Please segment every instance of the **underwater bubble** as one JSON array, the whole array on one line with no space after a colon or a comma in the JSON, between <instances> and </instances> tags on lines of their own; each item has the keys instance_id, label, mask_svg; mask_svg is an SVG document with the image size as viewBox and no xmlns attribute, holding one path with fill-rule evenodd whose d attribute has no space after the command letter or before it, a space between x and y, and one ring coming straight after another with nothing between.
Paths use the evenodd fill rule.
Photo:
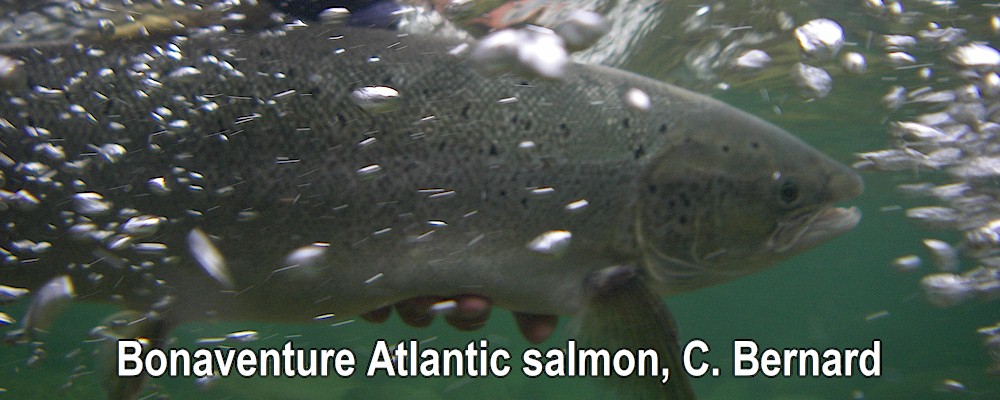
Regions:
<instances>
[{"instance_id":1,"label":"underwater bubble","mask_svg":"<svg viewBox=\"0 0 1000 400\"><path fill-rule=\"evenodd\" d=\"M74 208L76 212L86 216L98 216L106 214L111 210L113 206L111 202L104 200L103 196L98 193L92 192L85 192L83 193L78 193L72 196Z\"/></svg>"},{"instance_id":2,"label":"underwater bubble","mask_svg":"<svg viewBox=\"0 0 1000 400\"><path fill-rule=\"evenodd\" d=\"M75 293L72 281L66 275L61 275L50 280L37 290L22 321L22 325L26 334L30 336L34 334L36 330L44 331L49 327L54 319L70 301L75 297Z\"/></svg>"},{"instance_id":3,"label":"underwater bubble","mask_svg":"<svg viewBox=\"0 0 1000 400\"><path fill-rule=\"evenodd\" d=\"M223 257L214 244L209 236L203 232L200 228L194 228L187 236L187 242L190 252L200 266L208 275L227 289L233 289L234 285Z\"/></svg>"},{"instance_id":4,"label":"underwater bubble","mask_svg":"<svg viewBox=\"0 0 1000 400\"><path fill-rule=\"evenodd\" d=\"M399 92L392 88L384 86L367 86L354 90L350 95L351 101L363 110L374 113L384 113L393 111L397 109L399 104L400 98Z\"/></svg>"},{"instance_id":5,"label":"underwater bubble","mask_svg":"<svg viewBox=\"0 0 1000 400\"><path fill-rule=\"evenodd\" d=\"M924 206L922 207L917 207L906 210L906 216L911 219L917 220L929 228L934 228L945 229L954 227L957 222L958 224L959 212L952 208L939 206Z\"/></svg>"},{"instance_id":6,"label":"underwater bubble","mask_svg":"<svg viewBox=\"0 0 1000 400\"><path fill-rule=\"evenodd\" d=\"M164 220L163 218L156 216L143 215L132 217L119 227L119 231L124 234L138 238L148 237L156 233Z\"/></svg>"},{"instance_id":7,"label":"underwater bubble","mask_svg":"<svg viewBox=\"0 0 1000 400\"><path fill-rule=\"evenodd\" d=\"M125 147L119 144L112 143L108 143L95 148L96 152L103 161L109 164L113 164L121 160L127 153Z\"/></svg>"},{"instance_id":8,"label":"underwater bubble","mask_svg":"<svg viewBox=\"0 0 1000 400\"><path fill-rule=\"evenodd\" d=\"M331 7L333 8L328 8L320 12L317 17L323 24L339 24L345 22L349 18L351 13L348 9L340 7Z\"/></svg>"},{"instance_id":9,"label":"underwater bubble","mask_svg":"<svg viewBox=\"0 0 1000 400\"><path fill-rule=\"evenodd\" d=\"M930 254L932 263L941 271L955 271L958 267L958 253L951 245L943 241L935 239L924 239L923 244Z\"/></svg>"},{"instance_id":10,"label":"underwater bubble","mask_svg":"<svg viewBox=\"0 0 1000 400\"><path fill-rule=\"evenodd\" d=\"M939 273L926 276L921 280L921 285L924 290L925 298L933 305L944 308L956 305L966 300L971 297L972 293L968 280L960 276L950 273Z\"/></svg>"},{"instance_id":11,"label":"underwater bubble","mask_svg":"<svg viewBox=\"0 0 1000 400\"><path fill-rule=\"evenodd\" d=\"M916 59L908 53L900 51L891 52L886 55L888 62L892 65L897 67L901 67L914 64L916 63Z\"/></svg>"},{"instance_id":12,"label":"underwater bubble","mask_svg":"<svg viewBox=\"0 0 1000 400\"><path fill-rule=\"evenodd\" d=\"M97 26L99 34L103 37L107 38L115 36L116 28L114 22L111 20L106 18L102 18L97 21Z\"/></svg>"},{"instance_id":13,"label":"underwater bubble","mask_svg":"<svg viewBox=\"0 0 1000 400\"><path fill-rule=\"evenodd\" d=\"M236 221L241 222L248 222L256 220L260 217L260 213L256 211L250 210L244 210L237 213Z\"/></svg>"},{"instance_id":14,"label":"underwater bubble","mask_svg":"<svg viewBox=\"0 0 1000 400\"><path fill-rule=\"evenodd\" d=\"M806 55L823 59L831 58L838 53L844 43L844 36L843 30L840 25L833 21L828 19L815 19L795 29L794 34L799 43L801 49Z\"/></svg>"},{"instance_id":15,"label":"underwater bubble","mask_svg":"<svg viewBox=\"0 0 1000 400\"><path fill-rule=\"evenodd\" d=\"M992 268L988 268L980 266L961 275L970 281L972 288L980 300L987 301L991 301L1000 298L1000 269Z\"/></svg>"},{"instance_id":16,"label":"underwater bubble","mask_svg":"<svg viewBox=\"0 0 1000 400\"><path fill-rule=\"evenodd\" d=\"M917 39L912 36L904 35L882 35L880 41L882 46L889 51L896 51L915 46L917 43Z\"/></svg>"},{"instance_id":17,"label":"underwater bubble","mask_svg":"<svg viewBox=\"0 0 1000 400\"><path fill-rule=\"evenodd\" d=\"M885 318L891 315L888 310L878 310L880 311L873 312L865 316L864 321L869 322Z\"/></svg>"},{"instance_id":18,"label":"underwater bubble","mask_svg":"<svg viewBox=\"0 0 1000 400\"><path fill-rule=\"evenodd\" d=\"M530 250L541 254L557 256L563 254L569 248L572 237L572 233L564 230L553 230L542 233L525 246Z\"/></svg>"},{"instance_id":19,"label":"underwater bubble","mask_svg":"<svg viewBox=\"0 0 1000 400\"><path fill-rule=\"evenodd\" d=\"M469 57L475 67L480 70L489 74L500 74L514 70L517 66L516 60L517 58L518 44L521 40L522 35L519 31L512 29L503 29L491 33L482 38L476 43L470 52Z\"/></svg>"},{"instance_id":20,"label":"underwater bubble","mask_svg":"<svg viewBox=\"0 0 1000 400\"><path fill-rule=\"evenodd\" d=\"M195 343L201 345L215 345L223 343L227 340L223 337L205 337L201 338L195 339Z\"/></svg>"},{"instance_id":21,"label":"underwater bubble","mask_svg":"<svg viewBox=\"0 0 1000 400\"><path fill-rule=\"evenodd\" d=\"M159 243L143 242L141 243L136 243L132 248L132 250L138 253L143 254L161 254L165 253L168 249L167 244Z\"/></svg>"},{"instance_id":22,"label":"underwater bubble","mask_svg":"<svg viewBox=\"0 0 1000 400\"><path fill-rule=\"evenodd\" d=\"M257 341L259 339L259 335L257 331L251 330L247 330L243 331L233 332L225 335L225 339L231 341L241 343L245 343Z\"/></svg>"},{"instance_id":23,"label":"underwater bubble","mask_svg":"<svg viewBox=\"0 0 1000 400\"><path fill-rule=\"evenodd\" d=\"M176 134L185 133L189 131L191 126L187 120L182 120L172 120L166 124L166 128L171 132Z\"/></svg>"},{"instance_id":24,"label":"underwater bubble","mask_svg":"<svg viewBox=\"0 0 1000 400\"><path fill-rule=\"evenodd\" d=\"M0 285L0 303L4 303L11 302L15 301L31 292L28 289L3 285Z\"/></svg>"},{"instance_id":25,"label":"underwater bubble","mask_svg":"<svg viewBox=\"0 0 1000 400\"><path fill-rule=\"evenodd\" d=\"M364 284L369 285L374 283L380 280L384 277L384 273L380 272L376 274L369 278L364 281Z\"/></svg>"},{"instance_id":26,"label":"underwater bubble","mask_svg":"<svg viewBox=\"0 0 1000 400\"><path fill-rule=\"evenodd\" d=\"M327 313L325 314L321 314L314 317L313 316L313 320L318 321L322 321L332 319L336 317L336 314L332 313Z\"/></svg>"},{"instance_id":27,"label":"underwater bubble","mask_svg":"<svg viewBox=\"0 0 1000 400\"><path fill-rule=\"evenodd\" d=\"M326 266L327 259L327 255L329 251L329 243L314 243L309 245L300 247L292 251L285 257L284 264L286 268L291 267L302 268L306 270L315 270Z\"/></svg>"},{"instance_id":28,"label":"underwater bubble","mask_svg":"<svg viewBox=\"0 0 1000 400\"><path fill-rule=\"evenodd\" d=\"M565 48L571 52L583 50L590 47L610 30L610 25L602 15L591 11L573 10L569 14L566 19L554 27L553 31L562 38L565 44Z\"/></svg>"},{"instance_id":29,"label":"underwater bubble","mask_svg":"<svg viewBox=\"0 0 1000 400\"><path fill-rule=\"evenodd\" d=\"M968 159L961 165L951 168L949 172L957 176L967 178L984 178L1000 176L1000 157L981 156Z\"/></svg>"},{"instance_id":30,"label":"underwater bubble","mask_svg":"<svg viewBox=\"0 0 1000 400\"><path fill-rule=\"evenodd\" d=\"M938 391L955 393L959 393L966 392L967 390L966 386L960 382L952 379L943 379L937 386Z\"/></svg>"},{"instance_id":31,"label":"underwater bubble","mask_svg":"<svg viewBox=\"0 0 1000 400\"><path fill-rule=\"evenodd\" d=\"M589 201L585 199L581 199L567 204L564 209L569 212L577 212L582 210L589 205Z\"/></svg>"},{"instance_id":32,"label":"underwater bubble","mask_svg":"<svg viewBox=\"0 0 1000 400\"><path fill-rule=\"evenodd\" d=\"M555 193L555 189L551 187L537 187L539 188L534 188L530 190L530 193L535 196L547 196Z\"/></svg>"},{"instance_id":33,"label":"underwater bubble","mask_svg":"<svg viewBox=\"0 0 1000 400\"><path fill-rule=\"evenodd\" d=\"M971 251L985 251L989 252L1000 246L1000 219L994 219L984 225L974 229L969 230L965 232L965 243Z\"/></svg>"},{"instance_id":34,"label":"underwater bubble","mask_svg":"<svg viewBox=\"0 0 1000 400\"><path fill-rule=\"evenodd\" d=\"M745 52L733 61L733 66L738 69L747 70L757 70L765 67L773 60L765 51L757 49L752 49Z\"/></svg>"},{"instance_id":35,"label":"underwater bubble","mask_svg":"<svg viewBox=\"0 0 1000 400\"><path fill-rule=\"evenodd\" d=\"M841 66L846 72L857 75L865 74L867 67L865 58L862 54L855 52L847 52L841 56L840 61Z\"/></svg>"},{"instance_id":36,"label":"underwater bubble","mask_svg":"<svg viewBox=\"0 0 1000 400\"><path fill-rule=\"evenodd\" d=\"M922 79L926 81L931 79L933 75L933 70L929 67L923 67L918 70L918 76Z\"/></svg>"},{"instance_id":37,"label":"underwater bubble","mask_svg":"<svg viewBox=\"0 0 1000 400\"><path fill-rule=\"evenodd\" d=\"M51 161L64 161L66 156L65 152L61 146L57 146L50 143L43 143L36 145L33 149L36 153Z\"/></svg>"},{"instance_id":38,"label":"underwater bubble","mask_svg":"<svg viewBox=\"0 0 1000 400\"><path fill-rule=\"evenodd\" d=\"M134 240L132 237L125 235L115 235L107 241L105 246L108 250L115 251L120 251L124 250L130 246Z\"/></svg>"},{"instance_id":39,"label":"underwater bubble","mask_svg":"<svg viewBox=\"0 0 1000 400\"><path fill-rule=\"evenodd\" d=\"M831 77L826 71L821 68L807 65L802 63L797 63L793 69L792 77L797 86L801 89L806 97L813 98L821 98L825 97L831 92L833 81Z\"/></svg>"},{"instance_id":40,"label":"underwater bubble","mask_svg":"<svg viewBox=\"0 0 1000 400\"><path fill-rule=\"evenodd\" d=\"M202 74L202 73L197 67L187 66L178 68L172 71L168 74L168 78L176 80L182 82L192 82L196 78Z\"/></svg>"},{"instance_id":41,"label":"underwater bubble","mask_svg":"<svg viewBox=\"0 0 1000 400\"><path fill-rule=\"evenodd\" d=\"M447 314L453 312L457 309L457 302L454 300L445 300L432 304L428 311L433 314L440 315Z\"/></svg>"},{"instance_id":42,"label":"underwater bubble","mask_svg":"<svg viewBox=\"0 0 1000 400\"><path fill-rule=\"evenodd\" d=\"M27 74L23 66L24 62L7 56L0 55L0 89L15 90L27 87Z\"/></svg>"},{"instance_id":43,"label":"underwater bubble","mask_svg":"<svg viewBox=\"0 0 1000 400\"><path fill-rule=\"evenodd\" d=\"M882 97L882 104L887 110L892 111L898 110L906 101L906 88L899 86L894 86L888 89L890 90Z\"/></svg>"},{"instance_id":44,"label":"underwater bubble","mask_svg":"<svg viewBox=\"0 0 1000 400\"><path fill-rule=\"evenodd\" d=\"M18 165L16 171L23 175L27 180L32 181L42 180L46 178L50 178L55 172L46 164L39 162L29 162Z\"/></svg>"},{"instance_id":45,"label":"underwater bubble","mask_svg":"<svg viewBox=\"0 0 1000 400\"><path fill-rule=\"evenodd\" d=\"M875 16L880 16L886 12L886 6L883 0L863 0L863 6L865 11L869 14Z\"/></svg>"},{"instance_id":46,"label":"underwater bubble","mask_svg":"<svg viewBox=\"0 0 1000 400\"><path fill-rule=\"evenodd\" d=\"M965 193L970 191L973 189L967 182L957 182L959 183L946 184L930 187L929 194L941 200L946 201L957 200L963 198ZM950 149L943 149L940 151L948 150ZM959 149L951 149L955 151Z\"/></svg>"},{"instance_id":47,"label":"underwater bubble","mask_svg":"<svg viewBox=\"0 0 1000 400\"><path fill-rule=\"evenodd\" d=\"M150 179L147 183L147 189L155 195L161 196L165 196L171 193L171 189L167 182L165 177L158 177Z\"/></svg>"},{"instance_id":48,"label":"underwater bubble","mask_svg":"<svg viewBox=\"0 0 1000 400\"><path fill-rule=\"evenodd\" d=\"M1000 64L1000 53L996 49L985 44L977 43L957 47L948 57L952 62L961 67L967 68L982 69L997 68Z\"/></svg>"},{"instance_id":49,"label":"underwater bubble","mask_svg":"<svg viewBox=\"0 0 1000 400\"><path fill-rule=\"evenodd\" d=\"M891 134L902 139L913 142L929 141L934 142L941 141L948 136L946 133L936 128L915 122L907 121L897 121L890 124L889 129Z\"/></svg>"},{"instance_id":50,"label":"underwater bubble","mask_svg":"<svg viewBox=\"0 0 1000 400\"><path fill-rule=\"evenodd\" d=\"M35 139L46 139L50 137L52 133L48 129L41 127L29 126L24 127L24 131L27 137Z\"/></svg>"},{"instance_id":51,"label":"underwater bubble","mask_svg":"<svg viewBox=\"0 0 1000 400\"><path fill-rule=\"evenodd\" d=\"M563 40L554 32L545 28L530 26L522 29L505 29L493 32L479 40L470 52L469 57L475 67L488 74L498 74L513 72L526 77L539 77L558 80L563 74L566 66L569 62L569 56Z\"/></svg>"},{"instance_id":52,"label":"underwater bubble","mask_svg":"<svg viewBox=\"0 0 1000 400\"><path fill-rule=\"evenodd\" d=\"M52 249L51 243L43 241L41 242L36 242L26 239L21 240L16 240L9 243L10 248L15 252L27 257L36 257L47 252Z\"/></svg>"},{"instance_id":53,"label":"underwater bubble","mask_svg":"<svg viewBox=\"0 0 1000 400\"><path fill-rule=\"evenodd\" d=\"M41 201L31 193L23 189L20 189L11 196L10 202L17 211L27 212L35 210L41 205Z\"/></svg>"},{"instance_id":54,"label":"underwater bubble","mask_svg":"<svg viewBox=\"0 0 1000 400\"><path fill-rule=\"evenodd\" d=\"M373 177L382 171L382 167L377 164L373 164L361 168L356 171L359 176L367 178L368 177Z\"/></svg>"},{"instance_id":55,"label":"underwater bubble","mask_svg":"<svg viewBox=\"0 0 1000 400\"><path fill-rule=\"evenodd\" d=\"M562 77L566 66L570 60L563 40L551 30L532 26L521 29L526 33L523 41L518 44L517 57L519 65L537 76L550 79L557 79Z\"/></svg>"},{"instance_id":56,"label":"underwater bubble","mask_svg":"<svg viewBox=\"0 0 1000 400\"><path fill-rule=\"evenodd\" d=\"M993 97L1000 93L1000 76L995 72L991 72L986 74L982 77L982 81L980 90L983 96Z\"/></svg>"},{"instance_id":57,"label":"underwater bubble","mask_svg":"<svg viewBox=\"0 0 1000 400\"><path fill-rule=\"evenodd\" d=\"M911 272L916 270L920 268L922 264L922 260L918 256L914 255L907 255L896 258L892 263L892 267L899 272Z\"/></svg>"},{"instance_id":58,"label":"underwater bubble","mask_svg":"<svg viewBox=\"0 0 1000 400\"><path fill-rule=\"evenodd\" d=\"M631 108L638 111L648 111L651 107L651 100L647 93L637 88L630 88L625 95L626 104Z\"/></svg>"},{"instance_id":59,"label":"underwater bubble","mask_svg":"<svg viewBox=\"0 0 1000 400\"><path fill-rule=\"evenodd\" d=\"M92 239L94 232L98 231L97 225L90 223L79 223L74 225L67 229L67 233L71 239L78 241L87 241Z\"/></svg>"},{"instance_id":60,"label":"underwater bubble","mask_svg":"<svg viewBox=\"0 0 1000 400\"><path fill-rule=\"evenodd\" d=\"M37 96L44 99L53 100L58 100L66 98L66 93L61 90L63 89L55 89L48 87L40 85L36 85L32 90Z\"/></svg>"},{"instance_id":61,"label":"underwater bubble","mask_svg":"<svg viewBox=\"0 0 1000 400\"><path fill-rule=\"evenodd\" d=\"M9 315L3 312L0 312L0 326L4 326L11 325L17 322L16 321L16 320Z\"/></svg>"}]
</instances>

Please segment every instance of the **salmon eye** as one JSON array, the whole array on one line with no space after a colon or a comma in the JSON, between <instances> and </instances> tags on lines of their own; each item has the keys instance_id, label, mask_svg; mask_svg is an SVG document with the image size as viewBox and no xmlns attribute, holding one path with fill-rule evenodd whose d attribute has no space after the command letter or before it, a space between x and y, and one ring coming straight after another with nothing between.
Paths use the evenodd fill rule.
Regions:
<instances>
[{"instance_id":1,"label":"salmon eye","mask_svg":"<svg viewBox=\"0 0 1000 400\"><path fill-rule=\"evenodd\" d=\"M783 206L794 206L800 198L800 185L793 179L787 179L779 186L777 194L779 200Z\"/></svg>"}]
</instances>

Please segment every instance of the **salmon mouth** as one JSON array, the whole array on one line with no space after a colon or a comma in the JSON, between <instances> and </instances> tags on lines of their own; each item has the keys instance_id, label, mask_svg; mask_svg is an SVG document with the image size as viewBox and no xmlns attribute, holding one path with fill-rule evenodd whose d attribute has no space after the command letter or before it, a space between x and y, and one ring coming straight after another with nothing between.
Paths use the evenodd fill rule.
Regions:
<instances>
[{"instance_id":1,"label":"salmon mouth","mask_svg":"<svg viewBox=\"0 0 1000 400\"><path fill-rule=\"evenodd\" d=\"M861 221L861 211L856 207L845 208L828 206L815 211L802 213L781 222L767 243L768 248L775 253L793 253L808 249L842 234L852 229Z\"/></svg>"},{"instance_id":2,"label":"salmon mouth","mask_svg":"<svg viewBox=\"0 0 1000 400\"><path fill-rule=\"evenodd\" d=\"M864 190L864 182L858 174L842 166L838 166L839 171L827 175L826 191L829 195L827 201L794 214L780 221L766 244L768 251L779 254L794 254L813 247L851 230L860 222L862 212L856 207L834 207L834 203L850 200L862 194Z\"/></svg>"}]
</instances>

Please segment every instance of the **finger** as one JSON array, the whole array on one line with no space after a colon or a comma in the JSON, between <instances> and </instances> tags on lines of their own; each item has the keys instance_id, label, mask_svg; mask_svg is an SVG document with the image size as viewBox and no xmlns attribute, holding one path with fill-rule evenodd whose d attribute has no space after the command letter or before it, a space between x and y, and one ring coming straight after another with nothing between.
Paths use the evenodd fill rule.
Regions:
<instances>
[{"instance_id":1,"label":"finger","mask_svg":"<svg viewBox=\"0 0 1000 400\"><path fill-rule=\"evenodd\" d=\"M545 314L531 314L514 312L514 316L519 329L522 335L531 342L537 344L543 342L554 332L558 322L558 316Z\"/></svg>"},{"instance_id":2,"label":"finger","mask_svg":"<svg viewBox=\"0 0 1000 400\"><path fill-rule=\"evenodd\" d=\"M392 306L386 306L361 315L361 318L367 321L375 323L379 323L383 322L387 320L391 314Z\"/></svg>"},{"instance_id":3,"label":"finger","mask_svg":"<svg viewBox=\"0 0 1000 400\"><path fill-rule=\"evenodd\" d=\"M414 297L395 304L396 309L401 319L407 324L414 327L425 327L429 325L433 322L434 314L430 310L434 304L442 300L440 297Z\"/></svg>"},{"instance_id":4,"label":"finger","mask_svg":"<svg viewBox=\"0 0 1000 400\"><path fill-rule=\"evenodd\" d=\"M488 298L475 295L459 295L454 298L456 305L454 309L445 315L445 319L448 324L460 330L467 331L475 330L481 328L487 321L492 309L491 302Z\"/></svg>"}]
</instances>

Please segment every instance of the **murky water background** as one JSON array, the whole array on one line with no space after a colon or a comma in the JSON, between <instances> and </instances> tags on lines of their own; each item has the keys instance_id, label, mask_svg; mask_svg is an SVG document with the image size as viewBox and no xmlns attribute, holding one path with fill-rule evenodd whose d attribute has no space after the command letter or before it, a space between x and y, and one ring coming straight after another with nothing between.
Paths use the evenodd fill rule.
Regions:
<instances>
[{"instance_id":1,"label":"murky water background","mask_svg":"<svg viewBox=\"0 0 1000 400\"><path fill-rule=\"evenodd\" d=\"M704 399L1000 399L1000 378L987 372L994 363L977 330L1000 322L1000 302L972 300L944 310L925 301L920 279L936 271L920 241L932 237L957 245L964 235L959 229L927 231L905 217L905 209L935 203L930 199L905 197L896 190L898 184L921 182L954 183L955 177L926 168L865 172L866 193L854 203L865 215L855 231L771 269L730 283L667 299L680 327L682 341L699 338L713 346L705 361L730 367L732 340L753 339L763 347L869 347L875 338L883 341L881 378L734 378L727 375L694 379L695 391ZM953 46L919 45L907 50L916 62L892 65L880 40L883 34L915 35L930 22L967 29L959 45L976 41L996 47L996 28L990 25L1000 9L980 2L903 2L901 15L866 11L866 6L880 1L846 1L831 3L819 1L767 1L742 4L667 2L641 15L662 20L630 31L637 39L611 56L592 55L640 72L709 94L776 123L844 163L855 162L855 154L896 146L887 133L888 121L908 120L934 109L934 104L910 103L891 113L880 102L890 87L952 89L965 83L946 58ZM206 389L191 379L157 379L147 392L154 397L168 394L174 398L415 398L613 398L588 379L528 379L516 371L506 378L401 378L221 379ZM322 323L305 326L250 323L187 324L176 330L177 344L193 347L195 340L247 329L258 330L261 339L246 346L277 347L292 337L297 347L351 347L361 358L358 365L365 366L374 341L418 339L438 348L464 347L469 341L487 337L492 345L507 347L516 357L526 346L507 311L498 309L484 329L470 333L456 332L440 321L425 329L409 328L394 318L385 324L353 323L334 326ZM0 351L0 398L100 398L100 364L91 356L97 345L87 342L88 331L114 308L80 303L69 308L45 338L45 359L30 368L31 346L7 347ZM833 76L833 89L826 97L802 96L789 71L803 58L791 29L818 17L835 21L845 30L843 52L856 51L867 57L868 71L858 76L842 72L836 60L805 59L808 64L822 67ZM751 49L764 49L773 60L758 71L733 71L730 60ZM912 253L924 259L922 268L903 274L890 267L895 258ZM559 331L540 347L564 346L574 329L565 317ZM975 268L980 261L963 256L959 272ZM12 316L23 315L26 303L1 308ZM6 41L18 35L4 30ZM995 188L990 181L975 184ZM13 10L16 3L0 3Z\"/></svg>"}]
</instances>

